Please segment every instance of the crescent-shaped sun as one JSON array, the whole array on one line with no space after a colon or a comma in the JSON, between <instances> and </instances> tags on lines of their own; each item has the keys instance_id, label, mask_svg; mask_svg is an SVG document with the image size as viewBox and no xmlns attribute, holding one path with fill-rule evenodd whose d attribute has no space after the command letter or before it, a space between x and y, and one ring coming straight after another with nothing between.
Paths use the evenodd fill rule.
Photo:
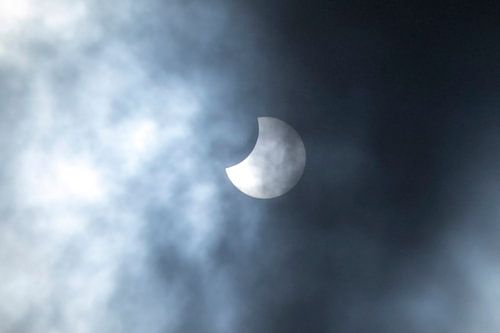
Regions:
<instances>
[{"instance_id":1,"label":"crescent-shaped sun","mask_svg":"<svg viewBox=\"0 0 500 333\"><path fill-rule=\"evenodd\" d=\"M235 187L247 195L255 198L264 199L268 199L280 196L292 189L300 179L304 171L306 160L306 151L302 140L298 133L289 125L283 121L272 117L258 117L259 134L255 146L250 154L241 162L233 166L225 169L228 177Z\"/></svg>"}]
</instances>

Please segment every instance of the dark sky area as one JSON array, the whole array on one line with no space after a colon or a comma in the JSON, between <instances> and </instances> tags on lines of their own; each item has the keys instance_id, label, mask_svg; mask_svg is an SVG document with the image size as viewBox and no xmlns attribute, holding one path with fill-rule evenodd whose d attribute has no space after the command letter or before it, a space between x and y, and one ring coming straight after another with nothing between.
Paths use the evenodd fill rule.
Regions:
<instances>
[{"instance_id":1,"label":"dark sky area","mask_svg":"<svg viewBox=\"0 0 500 333\"><path fill-rule=\"evenodd\" d=\"M261 237L249 254L235 260L238 286L248 307L242 332L461 332L461 318L467 314L468 291L456 267L436 267L436 253L443 236L458 226L455 213L464 203L457 191L466 192L476 186L461 179L463 172L481 173L482 167L498 183L498 151L500 141L498 104L500 81L499 7L495 2L433 1L312 1L262 1L253 6L255 24L264 33L258 43L270 51L266 57L267 75L255 89L263 94L272 89L273 97L267 105L271 115L286 119L301 133L308 149L308 163L304 177L292 192L276 200L254 203L264 206L268 215L260 230ZM426 285L440 284L434 291L442 304L427 304L428 318L398 305L400 294L411 293ZM487 148L481 148L480 137L488 132ZM434 313L434 305L443 313Z\"/></svg>"}]
</instances>

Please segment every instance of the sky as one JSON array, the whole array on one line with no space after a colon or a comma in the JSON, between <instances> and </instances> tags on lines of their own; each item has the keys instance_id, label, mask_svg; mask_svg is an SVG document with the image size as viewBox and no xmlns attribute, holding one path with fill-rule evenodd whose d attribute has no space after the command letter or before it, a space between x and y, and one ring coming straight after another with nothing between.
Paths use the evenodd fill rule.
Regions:
<instances>
[{"instance_id":1,"label":"sky","mask_svg":"<svg viewBox=\"0 0 500 333\"><path fill-rule=\"evenodd\" d=\"M500 329L500 112L500 43L499 5L488 1L368 1L326 0L310 1L94 0L0 0L0 241L0 331L10 333L136 333L192 333L389 332L497 333ZM273 116L289 123L302 136L308 157L303 177L291 191L280 197L266 200L251 198L238 191L227 178L224 169L243 160L253 148L258 134L257 117Z\"/></svg>"}]
</instances>

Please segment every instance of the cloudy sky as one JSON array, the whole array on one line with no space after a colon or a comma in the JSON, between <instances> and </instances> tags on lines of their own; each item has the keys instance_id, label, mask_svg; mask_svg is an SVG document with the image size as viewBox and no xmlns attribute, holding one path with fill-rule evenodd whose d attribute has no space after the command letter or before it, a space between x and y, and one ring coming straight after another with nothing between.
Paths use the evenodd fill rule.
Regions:
<instances>
[{"instance_id":1,"label":"cloudy sky","mask_svg":"<svg viewBox=\"0 0 500 333\"><path fill-rule=\"evenodd\" d=\"M126 332L190 333L391 332L496 333L500 331L500 33L499 6L487 1L322 1L130 0L0 0L0 311L0 331L9 333ZM292 125L302 137L307 151L307 167L298 185L283 197L266 200L248 198L230 183L224 170L247 156L256 141L259 116L274 116Z\"/></svg>"}]
</instances>

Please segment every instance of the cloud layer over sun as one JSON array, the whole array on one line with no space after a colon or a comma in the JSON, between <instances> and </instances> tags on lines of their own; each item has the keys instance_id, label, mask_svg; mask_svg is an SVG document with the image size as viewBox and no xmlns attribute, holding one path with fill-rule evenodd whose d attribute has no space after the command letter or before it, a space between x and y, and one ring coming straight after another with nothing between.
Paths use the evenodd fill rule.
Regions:
<instances>
[{"instance_id":1,"label":"cloud layer over sun","mask_svg":"<svg viewBox=\"0 0 500 333\"><path fill-rule=\"evenodd\" d=\"M500 51L487 43L488 33L469 36L465 18L455 25L447 14L434 20L415 20L394 12L432 17L439 9L399 9L397 2L369 8L352 1L319 1L310 7L296 1L114 0L0 0L0 332L41 333L178 333L403 332L498 333L500 325L498 313L500 294L498 181L500 135L498 129L498 77L488 77ZM225 168L243 160L255 143L259 116L277 117L292 125L304 140L308 161L302 179L287 195L271 200L254 200L238 192L226 177Z\"/></svg>"}]
</instances>

